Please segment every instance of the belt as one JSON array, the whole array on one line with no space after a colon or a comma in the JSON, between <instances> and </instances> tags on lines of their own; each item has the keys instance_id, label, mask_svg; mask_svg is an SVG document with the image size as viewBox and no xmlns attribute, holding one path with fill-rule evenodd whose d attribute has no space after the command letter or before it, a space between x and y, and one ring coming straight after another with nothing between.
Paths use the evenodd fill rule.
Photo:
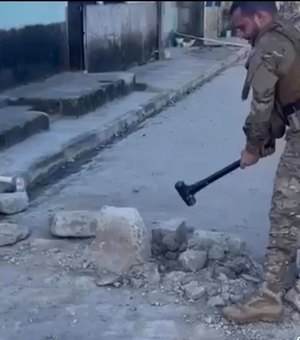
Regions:
<instances>
[{"instance_id":1,"label":"belt","mask_svg":"<svg viewBox=\"0 0 300 340\"><path fill-rule=\"evenodd\" d=\"M300 111L300 99L298 100L297 100L293 103L288 104L282 107L282 111L284 115L285 116L287 117L292 114L296 112L296 111Z\"/></svg>"}]
</instances>

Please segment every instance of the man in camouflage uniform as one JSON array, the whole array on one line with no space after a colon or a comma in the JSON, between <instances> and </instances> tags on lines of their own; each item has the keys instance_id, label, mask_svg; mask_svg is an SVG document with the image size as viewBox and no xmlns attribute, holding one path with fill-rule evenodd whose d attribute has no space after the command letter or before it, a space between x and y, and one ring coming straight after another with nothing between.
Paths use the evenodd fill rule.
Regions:
<instances>
[{"instance_id":1,"label":"man in camouflage uniform","mask_svg":"<svg viewBox=\"0 0 300 340\"><path fill-rule=\"evenodd\" d=\"M252 46L252 50L246 66L247 72L242 97L245 101L252 87L252 99L250 112L245 121L244 130L246 137L246 145L241 155L241 169L256 164L262 158L272 154L275 150L275 140L286 136L286 144L277 169L270 213L270 221L269 244L267 250L265 268L265 280L258 294L242 305L224 307L223 314L225 318L240 323L259 321L278 321L282 315L283 279L291 263L295 258L298 236L300 229L300 31L295 23L279 17L275 2L241 2L237 1L232 4L230 12L231 17L239 36L248 40ZM294 288L285 295L286 299L300 310L300 285L298 281Z\"/></svg>"}]
</instances>

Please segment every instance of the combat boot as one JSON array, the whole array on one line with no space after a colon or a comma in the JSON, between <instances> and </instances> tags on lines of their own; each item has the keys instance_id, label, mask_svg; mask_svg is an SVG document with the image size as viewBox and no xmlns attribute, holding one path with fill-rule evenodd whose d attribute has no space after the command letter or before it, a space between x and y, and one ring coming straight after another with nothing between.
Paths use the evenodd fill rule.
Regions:
<instances>
[{"instance_id":1,"label":"combat boot","mask_svg":"<svg viewBox=\"0 0 300 340\"><path fill-rule=\"evenodd\" d=\"M265 288L260 290L258 294L242 305L228 306L223 309L223 315L227 320L237 322L235 323L243 324L261 321L270 322L274 322L278 321L281 317L283 313L283 306L282 301L281 294L276 294Z\"/></svg>"}]
</instances>

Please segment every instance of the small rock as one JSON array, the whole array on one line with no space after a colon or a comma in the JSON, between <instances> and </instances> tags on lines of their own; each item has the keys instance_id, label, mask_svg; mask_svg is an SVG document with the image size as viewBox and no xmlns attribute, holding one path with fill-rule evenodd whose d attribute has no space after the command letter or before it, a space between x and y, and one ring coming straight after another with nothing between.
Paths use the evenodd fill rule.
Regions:
<instances>
[{"instance_id":1,"label":"small rock","mask_svg":"<svg viewBox=\"0 0 300 340\"><path fill-rule=\"evenodd\" d=\"M191 282L183 286L182 289L188 298L193 300L197 300L206 295L206 289L198 284L196 281L191 281Z\"/></svg>"},{"instance_id":2,"label":"small rock","mask_svg":"<svg viewBox=\"0 0 300 340\"><path fill-rule=\"evenodd\" d=\"M240 303L242 301L243 297L240 295L232 295L234 294L230 295L230 301L235 304Z\"/></svg>"},{"instance_id":3,"label":"small rock","mask_svg":"<svg viewBox=\"0 0 300 340\"><path fill-rule=\"evenodd\" d=\"M142 279L138 279L133 277L131 279L130 277L130 282L133 287L137 288L141 288L143 285L143 281Z\"/></svg>"},{"instance_id":4,"label":"small rock","mask_svg":"<svg viewBox=\"0 0 300 340\"><path fill-rule=\"evenodd\" d=\"M95 213L88 211L60 211L53 216L50 228L51 232L54 236L61 237L80 237L84 238L89 237L93 237L96 235L97 225L97 216Z\"/></svg>"},{"instance_id":5,"label":"small rock","mask_svg":"<svg viewBox=\"0 0 300 340\"><path fill-rule=\"evenodd\" d=\"M0 196L0 213L6 215L11 215L19 213L26 210L27 209L29 205L29 201L28 196L26 192L13 192L11 193L1 193Z\"/></svg>"},{"instance_id":6,"label":"small rock","mask_svg":"<svg viewBox=\"0 0 300 340\"><path fill-rule=\"evenodd\" d=\"M259 282L260 284L260 279L257 278L247 274L242 274L241 277L247 281L258 284Z\"/></svg>"},{"instance_id":7,"label":"small rock","mask_svg":"<svg viewBox=\"0 0 300 340\"><path fill-rule=\"evenodd\" d=\"M220 273L220 275L218 277L219 280L224 283L227 282L228 282L228 278L227 277L224 273Z\"/></svg>"},{"instance_id":8,"label":"small rock","mask_svg":"<svg viewBox=\"0 0 300 340\"><path fill-rule=\"evenodd\" d=\"M179 249L179 252L183 252L187 250L187 245L188 247L187 243L182 243Z\"/></svg>"},{"instance_id":9,"label":"small rock","mask_svg":"<svg viewBox=\"0 0 300 340\"><path fill-rule=\"evenodd\" d=\"M206 231L198 229L197 229L189 240L188 243L188 248L196 250L204 250L208 251L214 244L225 244L224 238L222 234L221 233Z\"/></svg>"},{"instance_id":10,"label":"small rock","mask_svg":"<svg viewBox=\"0 0 300 340\"><path fill-rule=\"evenodd\" d=\"M211 283L207 288L207 295L210 297L215 296L220 293L220 290L218 285L213 283Z\"/></svg>"},{"instance_id":11,"label":"small rock","mask_svg":"<svg viewBox=\"0 0 300 340\"><path fill-rule=\"evenodd\" d=\"M173 290L179 287L181 287L181 282L184 278L186 275L186 273L179 271L175 271L166 274L163 279L164 287L167 290Z\"/></svg>"},{"instance_id":12,"label":"small rock","mask_svg":"<svg viewBox=\"0 0 300 340\"><path fill-rule=\"evenodd\" d=\"M213 274L216 278L217 277L221 274L223 274L227 276L228 278L232 279L236 279L237 277L236 273L229 268L227 267L220 266L216 266L214 269Z\"/></svg>"},{"instance_id":13,"label":"small rock","mask_svg":"<svg viewBox=\"0 0 300 340\"><path fill-rule=\"evenodd\" d=\"M155 263L150 262L146 262L143 266L143 277L149 282L153 284L156 284L160 282L161 280L160 274L158 269L158 265Z\"/></svg>"},{"instance_id":14,"label":"small rock","mask_svg":"<svg viewBox=\"0 0 300 340\"><path fill-rule=\"evenodd\" d=\"M118 282L114 282L113 285L115 288L120 288L121 287L121 283L117 281Z\"/></svg>"},{"instance_id":15,"label":"small rock","mask_svg":"<svg viewBox=\"0 0 300 340\"><path fill-rule=\"evenodd\" d=\"M230 295L227 291L226 293L223 293L222 296L223 300L227 302L230 300Z\"/></svg>"},{"instance_id":16,"label":"small rock","mask_svg":"<svg viewBox=\"0 0 300 340\"><path fill-rule=\"evenodd\" d=\"M186 274L188 275L184 275L186 276L180 281L182 285L185 285L191 282L192 281L196 280L195 279L194 275L190 274Z\"/></svg>"},{"instance_id":17,"label":"small rock","mask_svg":"<svg viewBox=\"0 0 300 340\"><path fill-rule=\"evenodd\" d=\"M213 320L212 317L207 317L206 319L205 317L205 322L208 324L212 324Z\"/></svg>"},{"instance_id":18,"label":"small rock","mask_svg":"<svg viewBox=\"0 0 300 340\"><path fill-rule=\"evenodd\" d=\"M168 250L167 246L161 243L159 244L152 242L151 249L152 254L155 256L160 256L165 254L169 251Z\"/></svg>"},{"instance_id":19,"label":"small rock","mask_svg":"<svg viewBox=\"0 0 300 340\"><path fill-rule=\"evenodd\" d=\"M226 239L226 243L228 251L232 256L239 256L244 255L244 254L246 251L246 242L238 238L238 237L231 236Z\"/></svg>"},{"instance_id":20,"label":"small rock","mask_svg":"<svg viewBox=\"0 0 300 340\"><path fill-rule=\"evenodd\" d=\"M5 246L12 245L26 238L30 235L30 233L27 227L23 225L18 225L10 223L0 223L0 246Z\"/></svg>"},{"instance_id":21,"label":"small rock","mask_svg":"<svg viewBox=\"0 0 300 340\"><path fill-rule=\"evenodd\" d=\"M179 261L182 266L186 271L197 272L197 271L202 269L206 266L207 260L207 252L203 251L187 250L186 252L182 253L179 257Z\"/></svg>"},{"instance_id":22,"label":"small rock","mask_svg":"<svg viewBox=\"0 0 300 340\"><path fill-rule=\"evenodd\" d=\"M222 297L220 296L214 296L216 297L212 297L208 300L207 304L212 307L221 307L226 305Z\"/></svg>"},{"instance_id":23,"label":"small rock","mask_svg":"<svg viewBox=\"0 0 300 340\"><path fill-rule=\"evenodd\" d=\"M139 193L140 189L138 187L134 187L133 190L134 193Z\"/></svg>"},{"instance_id":24,"label":"small rock","mask_svg":"<svg viewBox=\"0 0 300 340\"><path fill-rule=\"evenodd\" d=\"M225 257L225 251L224 247L223 247L219 245L215 244L210 249L208 253L208 256L209 260L217 261L219 260L223 260Z\"/></svg>"},{"instance_id":25,"label":"small rock","mask_svg":"<svg viewBox=\"0 0 300 340\"><path fill-rule=\"evenodd\" d=\"M165 266L167 272L168 271L180 271L181 269L181 267L178 261L174 260L165 260L167 261L163 261L163 265Z\"/></svg>"},{"instance_id":26,"label":"small rock","mask_svg":"<svg viewBox=\"0 0 300 340\"><path fill-rule=\"evenodd\" d=\"M228 268L232 271L237 275L240 275L244 273L248 273L251 267L248 260L244 257L237 257L237 258L230 260L226 261L224 264L224 266Z\"/></svg>"},{"instance_id":27,"label":"small rock","mask_svg":"<svg viewBox=\"0 0 300 340\"><path fill-rule=\"evenodd\" d=\"M112 284L116 282L120 279L120 275L116 274L112 272L103 272L102 271L101 276L96 282L96 285L100 287L105 286L114 285Z\"/></svg>"},{"instance_id":28,"label":"small rock","mask_svg":"<svg viewBox=\"0 0 300 340\"><path fill-rule=\"evenodd\" d=\"M177 238L176 232L173 232L171 231L163 237L162 242L164 244L165 244L169 251L173 252L179 249L180 248L180 244L178 239Z\"/></svg>"}]
</instances>

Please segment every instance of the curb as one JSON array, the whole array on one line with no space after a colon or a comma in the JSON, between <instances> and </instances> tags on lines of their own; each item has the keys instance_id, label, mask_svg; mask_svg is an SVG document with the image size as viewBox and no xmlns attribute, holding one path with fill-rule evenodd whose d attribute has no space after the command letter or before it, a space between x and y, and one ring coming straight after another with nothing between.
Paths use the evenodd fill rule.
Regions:
<instances>
[{"instance_id":1,"label":"curb","mask_svg":"<svg viewBox=\"0 0 300 340\"><path fill-rule=\"evenodd\" d=\"M121 117L113 121L108 125L99 130L84 134L72 140L60 151L50 157L46 156L30 166L30 168L19 174L25 179L29 193L38 185L43 185L45 181L49 183L49 178L56 175L58 171L62 174L62 169L66 170L69 165L74 164L75 161L79 161L83 158L87 159L98 153L103 147L119 139L128 135L137 129L141 123L147 119L156 115L170 105L182 99L188 94L205 84L228 68L232 66L247 57L249 51L248 47L241 49L223 61L208 69L205 73L184 85L180 90L174 91L167 91L159 94L136 110L129 111Z\"/></svg>"}]
</instances>

